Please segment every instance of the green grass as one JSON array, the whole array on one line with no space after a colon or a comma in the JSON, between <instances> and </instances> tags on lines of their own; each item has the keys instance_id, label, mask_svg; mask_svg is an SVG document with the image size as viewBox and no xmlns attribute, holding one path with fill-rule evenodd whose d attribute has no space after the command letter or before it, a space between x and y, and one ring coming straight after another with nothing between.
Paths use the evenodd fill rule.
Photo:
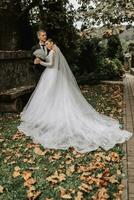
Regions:
<instances>
[{"instance_id":1,"label":"green grass","mask_svg":"<svg viewBox=\"0 0 134 200\"><path fill-rule=\"evenodd\" d=\"M0 188L0 200L23 200L30 199L49 200L72 199L76 200L85 199L89 200L91 199L98 200L99 198L112 200L120 198L120 194L123 189L121 182L124 176L122 160L124 153L120 146L118 144L112 149L107 152L100 148L93 152L82 154L77 153L73 148L66 150L58 150L44 149L40 144L33 144L30 138L16 132L20 121L18 114L7 113L1 114L0 117ZM112 86L106 85L98 85L96 86L85 86L81 87L82 90L89 103L91 103L96 110L107 115L109 115L117 119L122 123L122 93L123 89L122 86L116 85ZM28 182L32 177L36 181L31 183L25 187L24 183L30 183ZM25 171L26 174L31 173L29 177L23 176ZM13 177L14 173L19 172L18 176ZM16 170L15 166L19 166L20 170ZM45 154L46 155L39 155L41 151ZM40 150L39 152L34 151L37 149ZM56 171L55 177L53 176Z\"/></svg>"}]
</instances>

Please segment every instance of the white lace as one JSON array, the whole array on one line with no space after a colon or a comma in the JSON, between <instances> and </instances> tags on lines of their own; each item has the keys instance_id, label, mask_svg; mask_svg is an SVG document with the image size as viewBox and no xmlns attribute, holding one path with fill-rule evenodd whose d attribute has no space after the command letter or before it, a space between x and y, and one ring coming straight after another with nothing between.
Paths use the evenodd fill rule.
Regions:
<instances>
[{"instance_id":1,"label":"white lace","mask_svg":"<svg viewBox=\"0 0 134 200\"><path fill-rule=\"evenodd\" d=\"M73 74L70 69L63 55L58 47L56 45L56 52L54 56L54 63L52 67L47 67L44 72L43 72L39 81L28 102L21 113L21 121L22 121L18 127L18 130L24 133L32 138L34 142L40 143L46 148L63 149L67 149L73 146L77 151L82 152L87 152L92 151L100 147L106 150L112 148L115 144L124 142L124 141L129 139L133 134L125 130L121 130L119 127L120 125L118 121L107 116L98 113L87 101L82 94L80 89ZM51 61L51 58L52 53L50 53L48 57Z\"/></svg>"}]
</instances>

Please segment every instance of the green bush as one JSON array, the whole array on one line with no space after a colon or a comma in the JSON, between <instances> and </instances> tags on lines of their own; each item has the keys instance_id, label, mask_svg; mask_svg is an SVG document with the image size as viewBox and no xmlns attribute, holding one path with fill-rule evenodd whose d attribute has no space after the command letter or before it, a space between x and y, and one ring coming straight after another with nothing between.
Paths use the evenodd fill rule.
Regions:
<instances>
[{"instance_id":1,"label":"green bush","mask_svg":"<svg viewBox=\"0 0 134 200\"><path fill-rule=\"evenodd\" d=\"M98 53L99 51L100 53L100 49L99 44L100 40L101 39L93 37L95 38L89 38L91 39L86 38L82 38L80 42L80 54L78 58L78 64L77 64L79 68L79 74L81 75L87 73L89 74L90 73L95 71L96 67L96 57Z\"/></svg>"},{"instance_id":2,"label":"green bush","mask_svg":"<svg viewBox=\"0 0 134 200\"><path fill-rule=\"evenodd\" d=\"M107 58L102 58L98 63L96 73L98 78L102 80L106 80L110 79L111 80L119 78L121 78L124 73L124 69L122 64L121 61L120 62L117 58L113 59Z\"/></svg>"},{"instance_id":3,"label":"green bush","mask_svg":"<svg viewBox=\"0 0 134 200\"><path fill-rule=\"evenodd\" d=\"M120 35L113 35L108 39L107 46L107 57L112 58L110 59L114 59L116 58L120 60L123 65L124 61L124 58L122 46L119 36Z\"/></svg>"}]
</instances>

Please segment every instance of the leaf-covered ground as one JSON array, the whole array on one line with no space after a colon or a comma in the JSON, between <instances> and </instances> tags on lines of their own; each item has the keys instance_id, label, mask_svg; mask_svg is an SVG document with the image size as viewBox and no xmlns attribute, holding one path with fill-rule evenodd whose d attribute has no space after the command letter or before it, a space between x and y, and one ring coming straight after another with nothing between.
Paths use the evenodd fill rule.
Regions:
<instances>
[{"instance_id":1,"label":"leaf-covered ground","mask_svg":"<svg viewBox=\"0 0 134 200\"><path fill-rule=\"evenodd\" d=\"M68 150L56 150L44 149L41 145L32 143L32 140L16 130L19 123L19 115L10 113L4 114L0 113L0 117L0 200L25 200L27 199L32 200L36 199L43 200L58 200L62 199L87 200L118 200L122 198L120 196L123 190L122 179L124 175L122 160L124 153L119 145L117 145L112 149L106 152L100 148L96 151L89 153L81 154L77 152L72 148ZM81 87L83 93L89 102L100 112L120 120L122 124L122 93L123 89L122 86L116 85L98 85L96 86L85 86Z\"/></svg>"}]
</instances>

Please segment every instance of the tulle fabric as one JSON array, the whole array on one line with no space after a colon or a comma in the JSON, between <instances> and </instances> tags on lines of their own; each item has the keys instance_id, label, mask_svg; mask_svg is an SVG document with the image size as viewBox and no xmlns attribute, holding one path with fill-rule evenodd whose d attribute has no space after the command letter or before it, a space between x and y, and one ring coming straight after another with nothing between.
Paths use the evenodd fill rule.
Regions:
<instances>
[{"instance_id":1,"label":"tulle fabric","mask_svg":"<svg viewBox=\"0 0 134 200\"><path fill-rule=\"evenodd\" d=\"M99 113L89 104L81 92L76 80L59 48L55 45L56 52L54 58L54 65L51 67L47 67L42 74L38 83L29 100L23 110L20 114L21 118L21 122L19 126L18 125L18 130L24 133L32 138L34 142L42 144L45 148L60 149L67 149L70 147L74 147L78 151L83 153L88 152L95 150L99 147L101 147L105 150L108 150L118 143L122 143L127 140L132 136L132 133L125 130L120 129L120 125L118 121L114 119ZM50 60L50 55L48 55L47 59Z\"/></svg>"}]
</instances>

